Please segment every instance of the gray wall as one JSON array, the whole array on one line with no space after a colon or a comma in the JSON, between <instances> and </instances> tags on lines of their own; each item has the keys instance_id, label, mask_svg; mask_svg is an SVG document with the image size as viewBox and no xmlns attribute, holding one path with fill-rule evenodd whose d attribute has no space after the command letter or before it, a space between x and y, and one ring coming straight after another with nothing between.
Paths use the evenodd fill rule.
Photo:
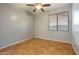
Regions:
<instances>
[{"instance_id":1,"label":"gray wall","mask_svg":"<svg viewBox=\"0 0 79 59\"><path fill-rule=\"evenodd\" d=\"M72 27L71 23L72 19L71 21L71 6L68 6L56 9L52 9L50 12L41 14L36 14L35 18L34 19L34 15L30 14L31 13L24 11L26 10L21 9L10 4L0 4L0 47L4 47L8 45L13 44L20 41L24 40L26 37L26 39L36 36L34 37L41 38L51 39L54 40L52 39L57 40L69 42L72 42L72 38L71 40L72 35L70 34L72 34L71 31ZM69 10L70 11L69 14L69 22L70 20L69 25L69 32L57 31L48 31L48 14L53 13L64 11L66 10Z\"/></svg>"},{"instance_id":2,"label":"gray wall","mask_svg":"<svg viewBox=\"0 0 79 59\"><path fill-rule=\"evenodd\" d=\"M33 37L34 35L34 19L33 21L34 16L28 13L22 9L21 9L17 7L17 8L14 6L10 4L0 4L0 47L4 47L8 45L13 44L20 41L25 40L23 39L27 38L25 39Z\"/></svg>"},{"instance_id":3,"label":"gray wall","mask_svg":"<svg viewBox=\"0 0 79 59\"><path fill-rule=\"evenodd\" d=\"M72 7L72 35L74 40L73 41L74 44L76 49L77 49L79 55L79 3L75 3L77 4L73 4Z\"/></svg>"},{"instance_id":4,"label":"gray wall","mask_svg":"<svg viewBox=\"0 0 79 59\"><path fill-rule=\"evenodd\" d=\"M71 5L68 6L55 9L52 9L50 12L46 13L37 14L36 16L35 23L35 37L40 38L49 39L52 40L50 39L54 40L52 39L56 40L70 42L72 42L71 36L72 38L71 31L72 25L71 24L71 20L72 22L71 17ZM69 32L59 31L48 31L48 14L56 13L58 12L65 11L66 11L69 10Z\"/></svg>"}]
</instances>

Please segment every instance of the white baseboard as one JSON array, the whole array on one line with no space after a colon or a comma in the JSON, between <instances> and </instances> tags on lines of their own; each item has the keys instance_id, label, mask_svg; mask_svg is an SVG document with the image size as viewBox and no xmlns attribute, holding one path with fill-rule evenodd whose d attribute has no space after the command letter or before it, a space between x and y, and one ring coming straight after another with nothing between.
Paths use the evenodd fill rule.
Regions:
<instances>
[{"instance_id":1,"label":"white baseboard","mask_svg":"<svg viewBox=\"0 0 79 59\"><path fill-rule=\"evenodd\" d=\"M72 43L70 42L69 42L58 40L54 39L56 40L53 39L43 38L37 37L40 39L50 40L55 41L66 43L71 44L75 51L78 56L78 53L76 49ZM24 40L11 44L3 47L0 47L0 49L3 49L13 45L17 44L30 39L34 38L35 37L31 37L29 38L28 38Z\"/></svg>"},{"instance_id":2,"label":"white baseboard","mask_svg":"<svg viewBox=\"0 0 79 59\"><path fill-rule=\"evenodd\" d=\"M0 47L0 49L3 49L13 45L17 44L22 42L33 38L34 37L29 37L31 38L27 38L18 42L7 45L3 47Z\"/></svg>"},{"instance_id":3,"label":"white baseboard","mask_svg":"<svg viewBox=\"0 0 79 59\"><path fill-rule=\"evenodd\" d=\"M63 41L55 39L46 38L36 37L36 38L48 40L56 41L60 42L67 43L71 44L71 42L65 41Z\"/></svg>"},{"instance_id":4,"label":"white baseboard","mask_svg":"<svg viewBox=\"0 0 79 59\"><path fill-rule=\"evenodd\" d=\"M73 43L72 46L74 49L77 55L79 55L79 54L74 45Z\"/></svg>"}]
</instances>

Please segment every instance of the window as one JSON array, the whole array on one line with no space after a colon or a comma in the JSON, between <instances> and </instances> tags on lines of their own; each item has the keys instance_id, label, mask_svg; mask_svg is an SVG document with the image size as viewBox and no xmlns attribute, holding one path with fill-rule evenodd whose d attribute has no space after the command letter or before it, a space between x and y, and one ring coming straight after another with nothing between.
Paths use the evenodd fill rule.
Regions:
<instances>
[{"instance_id":1,"label":"window","mask_svg":"<svg viewBox=\"0 0 79 59\"><path fill-rule=\"evenodd\" d=\"M49 20L49 30L57 30L57 15L55 14L51 15L53 16L48 16L50 17Z\"/></svg>"},{"instance_id":2,"label":"window","mask_svg":"<svg viewBox=\"0 0 79 59\"><path fill-rule=\"evenodd\" d=\"M49 16L48 25L48 29L49 31L53 30L60 31L68 31L69 29L69 12L67 11L63 11L65 12L62 12L54 14L50 14Z\"/></svg>"}]
</instances>

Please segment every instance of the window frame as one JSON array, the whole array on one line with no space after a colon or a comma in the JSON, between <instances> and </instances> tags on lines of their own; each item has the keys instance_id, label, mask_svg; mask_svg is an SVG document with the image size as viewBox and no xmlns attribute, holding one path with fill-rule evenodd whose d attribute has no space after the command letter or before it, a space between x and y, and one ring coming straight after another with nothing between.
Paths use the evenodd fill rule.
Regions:
<instances>
[{"instance_id":1,"label":"window frame","mask_svg":"<svg viewBox=\"0 0 79 59\"><path fill-rule=\"evenodd\" d=\"M49 24L50 21L49 20L50 15L54 15L53 14L49 14L48 17L48 31L62 31L69 32L69 11L65 11L61 12L53 13L56 14L57 18L57 23L56 21L57 25L56 28L57 26L56 30L50 30L49 27L50 27ZM68 13L68 23L67 21L68 25L68 29L66 30L58 30L58 15L59 13L63 13L66 12Z\"/></svg>"}]
</instances>

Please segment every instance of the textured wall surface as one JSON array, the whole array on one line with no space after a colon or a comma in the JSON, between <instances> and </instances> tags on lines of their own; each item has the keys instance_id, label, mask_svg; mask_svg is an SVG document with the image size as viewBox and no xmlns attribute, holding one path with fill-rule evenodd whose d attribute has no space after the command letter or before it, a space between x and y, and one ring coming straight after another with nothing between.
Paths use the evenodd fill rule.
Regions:
<instances>
[{"instance_id":1,"label":"textured wall surface","mask_svg":"<svg viewBox=\"0 0 79 59\"><path fill-rule=\"evenodd\" d=\"M33 37L34 31L34 25L33 27L34 23L34 19L33 21L34 16L28 13L22 9L18 8L19 7L15 8L17 7L10 5L12 4L0 4L0 47L2 47L6 46L10 44L13 44L20 41L24 40L25 38L29 38Z\"/></svg>"},{"instance_id":2,"label":"textured wall surface","mask_svg":"<svg viewBox=\"0 0 79 59\"><path fill-rule=\"evenodd\" d=\"M73 42L78 52L79 55L79 3L75 4L73 4L72 9L72 33L74 41Z\"/></svg>"},{"instance_id":3,"label":"textured wall surface","mask_svg":"<svg viewBox=\"0 0 79 59\"><path fill-rule=\"evenodd\" d=\"M55 39L61 41L72 42L71 36L72 38L71 31L72 31L71 28L72 28L71 21L72 21L71 16L71 6L66 6L68 7L57 8L59 9L53 9L52 11L47 14L47 13L40 14L36 15L35 24L35 37L44 38L51 39ZM48 31L48 14L56 13L58 12L67 11L68 9L69 13L69 32L61 31Z\"/></svg>"}]
</instances>

